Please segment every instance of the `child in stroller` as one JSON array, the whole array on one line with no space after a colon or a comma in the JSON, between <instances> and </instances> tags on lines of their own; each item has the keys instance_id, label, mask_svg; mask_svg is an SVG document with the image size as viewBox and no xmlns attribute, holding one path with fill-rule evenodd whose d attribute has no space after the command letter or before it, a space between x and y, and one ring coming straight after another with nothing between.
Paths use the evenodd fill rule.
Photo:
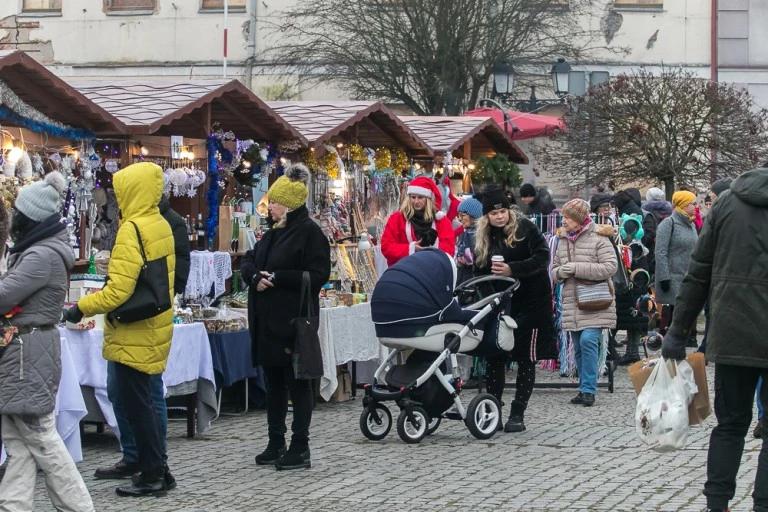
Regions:
<instances>
[{"instance_id":1,"label":"child in stroller","mask_svg":"<svg viewBox=\"0 0 768 512\"><path fill-rule=\"evenodd\" d=\"M360 424L362 433L371 440L382 440L392 428L392 416L384 401L394 401L401 410L397 423L398 434L405 443L416 443L436 430L442 418L463 420L472 434L479 439L487 439L493 436L501 423L500 404L494 396L486 393L476 395L465 409L458 396L463 388L455 354L488 355L513 349L515 321L502 313L509 299L519 286L519 281L512 278L488 276L470 279L455 289L456 267L453 259L441 251L430 249L418 252L400 261L384 273L375 287L371 302L371 309L377 335L382 344L393 349L374 374L373 383L366 385ZM509 283L507 288L465 308L457 302L455 294L471 292L477 286L488 281ZM409 350L415 350L404 364L394 364L398 355ZM450 373L445 362L450 363Z\"/></svg>"}]
</instances>

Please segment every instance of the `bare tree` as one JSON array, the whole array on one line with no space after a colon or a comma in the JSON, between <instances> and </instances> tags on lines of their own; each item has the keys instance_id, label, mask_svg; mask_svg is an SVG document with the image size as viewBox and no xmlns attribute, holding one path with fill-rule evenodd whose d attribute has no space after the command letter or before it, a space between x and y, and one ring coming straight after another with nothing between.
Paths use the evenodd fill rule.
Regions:
<instances>
[{"instance_id":1,"label":"bare tree","mask_svg":"<svg viewBox=\"0 0 768 512\"><path fill-rule=\"evenodd\" d=\"M494 65L504 60L518 66L548 72L548 66L559 56L576 62L597 48L605 48L605 41L593 27L600 26L591 17L605 15L590 0L301 0L296 7L279 15L274 36L280 42L268 52L270 58L289 73L307 77L315 83L331 82L340 83L353 97L402 102L419 115L457 115L476 104L482 93L486 92Z\"/></svg>"},{"instance_id":2,"label":"bare tree","mask_svg":"<svg viewBox=\"0 0 768 512\"><path fill-rule=\"evenodd\" d=\"M612 181L617 184L642 183L653 184L664 183L667 195L671 197L676 185L692 185L720 177L735 176L761 163L768 152L768 111L757 107L746 90L700 78L687 70L666 68L657 76L645 69L613 78L610 83L590 89L585 96L570 99L570 108L565 116L567 131L559 133L554 139L564 142L557 151L543 151L538 155L542 162L566 184L595 185Z\"/></svg>"}]
</instances>

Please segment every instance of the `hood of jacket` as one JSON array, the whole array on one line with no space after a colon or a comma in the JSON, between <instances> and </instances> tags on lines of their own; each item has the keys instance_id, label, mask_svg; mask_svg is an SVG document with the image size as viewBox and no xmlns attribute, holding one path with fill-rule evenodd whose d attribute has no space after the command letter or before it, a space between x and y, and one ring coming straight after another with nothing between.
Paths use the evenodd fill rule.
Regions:
<instances>
[{"instance_id":1,"label":"hood of jacket","mask_svg":"<svg viewBox=\"0 0 768 512\"><path fill-rule=\"evenodd\" d=\"M657 213L665 215L670 215L674 209L672 204L668 201L649 201L644 204L643 207L644 210L650 213Z\"/></svg>"},{"instance_id":2,"label":"hood of jacket","mask_svg":"<svg viewBox=\"0 0 768 512\"><path fill-rule=\"evenodd\" d=\"M158 165L147 162L143 162L130 165L114 174L113 185L118 205L122 214L123 222L145 216L158 212L158 205L160 201L164 184L162 170Z\"/></svg>"},{"instance_id":3,"label":"hood of jacket","mask_svg":"<svg viewBox=\"0 0 768 512\"><path fill-rule=\"evenodd\" d=\"M636 204L637 206L641 206L642 204L642 197L640 193L639 189L632 187L631 188L627 188L626 191L628 194Z\"/></svg>"},{"instance_id":4,"label":"hood of jacket","mask_svg":"<svg viewBox=\"0 0 768 512\"><path fill-rule=\"evenodd\" d=\"M733 194L746 203L756 207L768 208L768 168L761 168L749 171L743 174L732 183L730 190Z\"/></svg>"},{"instance_id":5,"label":"hood of jacket","mask_svg":"<svg viewBox=\"0 0 768 512\"><path fill-rule=\"evenodd\" d=\"M597 224L593 222L582 231L579 236L580 236L591 231L594 231L601 236L610 237L614 236L616 232L614 227L610 225L604 224ZM567 232L564 227L560 227L557 231L557 235L561 238L567 238Z\"/></svg>"}]
</instances>

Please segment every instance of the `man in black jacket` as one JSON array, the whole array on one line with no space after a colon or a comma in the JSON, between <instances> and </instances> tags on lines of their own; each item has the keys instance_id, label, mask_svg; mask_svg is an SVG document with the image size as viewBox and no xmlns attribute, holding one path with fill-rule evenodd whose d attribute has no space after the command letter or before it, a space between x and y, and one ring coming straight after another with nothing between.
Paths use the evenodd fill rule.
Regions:
<instances>
[{"instance_id":1,"label":"man in black jacket","mask_svg":"<svg viewBox=\"0 0 768 512\"><path fill-rule=\"evenodd\" d=\"M160 213L170 225L174 238L176 261L174 287L175 294L183 294L185 290L190 270L190 245L187 230L186 222L178 213L171 209L169 199L167 195L163 194L159 204Z\"/></svg>"},{"instance_id":2,"label":"man in black jacket","mask_svg":"<svg viewBox=\"0 0 768 512\"><path fill-rule=\"evenodd\" d=\"M662 354L665 358L684 359L688 334L709 294L711 310L706 359L715 363L715 413L718 423L711 434L704 492L709 510L726 510L735 493L736 481L747 432L751 423L754 392L759 376L768 381L768 316L764 313L768 305L768 167L747 172L733 182L729 190L722 193L708 215L676 299L672 324L663 343ZM768 444L764 443L759 456L753 498L755 511L768 511ZM763 406L768 406L768 386L763 386L761 397ZM763 427L763 438L767 430Z\"/></svg>"},{"instance_id":3,"label":"man in black jacket","mask_svg":"<svg viewBox=\"0 0 768 512\"><path fill-rule=\"evenodd\" d=\"M522 202L526 204L525 213L528 216L537 214L542 215L547 215L551 214L555 207L551 200L551 196L547 193L537 191L535 187L531 184L527 183L520 188L520 195Z\"/></svg>"}]
</instances>

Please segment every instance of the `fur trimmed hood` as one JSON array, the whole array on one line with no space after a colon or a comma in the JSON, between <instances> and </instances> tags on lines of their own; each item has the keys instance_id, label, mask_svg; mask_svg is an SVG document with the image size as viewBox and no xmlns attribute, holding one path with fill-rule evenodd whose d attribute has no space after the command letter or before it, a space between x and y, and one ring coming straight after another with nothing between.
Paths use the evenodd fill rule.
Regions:
<instances>
[{"instance_id":1,"label":"fur trimmed hood","mask_svg":"<svg viewBox=\"0 0 768 512\"><path fill-rule=\"evenodd\" d=\"M616 229L612 226L604 224L597 224L593 223L582 232L586 232L589 230L595 231L599 235L607 237L612 237L616 235ZM567 238L567 233L564 227L559 227L556 232L557 236L561 238Z\"/></svg>"},{"instance_id":2,"label":"fur trimmed hood","mask_svg":"<svg viewBox=\"0 0 768 512\"><path fill-rule=\"evenodd\" d=\"M673 208L672 204L668 201L664 200L665 201L652 201L646 202L643 206L644 210L650 213L659 213L667 216L672 214Z\"/></svg>"}]
</instances>

